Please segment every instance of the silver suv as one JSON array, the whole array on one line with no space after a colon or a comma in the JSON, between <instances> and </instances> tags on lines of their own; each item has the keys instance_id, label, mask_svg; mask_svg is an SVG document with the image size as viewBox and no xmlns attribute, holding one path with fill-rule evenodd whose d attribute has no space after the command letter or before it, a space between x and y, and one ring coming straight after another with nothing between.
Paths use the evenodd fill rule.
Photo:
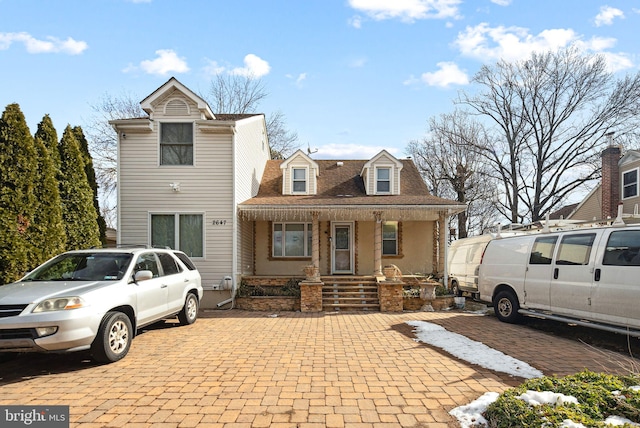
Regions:
<instances>
[{"instance_id":1,"label":"silver suv","mask_svg":"<svg viewBox=\"0 0 640 428\"><path fill-rule=\"evenodd\" d=\"M195 322L203 293L200 274L188 256L181 252L167 249L143 248L119 249L95 249L66 252L46 262L17 282L0 286L0 352L64 352L90 350L95 361L108 363L122 359L128 352L137 329L158 321L177 316L180 324L187 325Z\"/></svg>"}]
</instances>

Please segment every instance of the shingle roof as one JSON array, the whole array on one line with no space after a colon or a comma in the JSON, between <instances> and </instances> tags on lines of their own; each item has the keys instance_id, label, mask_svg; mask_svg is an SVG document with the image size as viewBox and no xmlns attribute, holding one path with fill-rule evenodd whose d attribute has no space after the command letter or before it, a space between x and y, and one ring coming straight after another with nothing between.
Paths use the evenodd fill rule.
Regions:
<instances>
[{"instance_id":1,"label":"shingle roof","mask_svg":"<svg viewBox=\"0 0 640 428\"><path fill-rule=\"evenodd\" d=\"M317 195L282 195L282 171L280 167L282 160L271 160L267 162L258 194L254 197L240 204L242 206L249 206L262 205L268 206L301 205L316 206L339 205L377 205L396 206L453 205L464 207L464 204L451 200L441 198L431 195L419 172L412 160L401 160L403 167L401 174L401 195L366 195L364 184L360 174L367 160L315 160L319 167ZM342 166L338 166L338 162L342 162Z\"/></svg>"},{"instance_id":2,"label":"shingle roof","mask_svg":"<svg viewBox=\"0 0 640 428\"><path fill-rule=\"evenodd\" d=\"M233 121L241 120L244 119L255 116L262 115L261 113L243 114L232 114L217 113L215 116L216 120Z\"/></svg>"}]
</instances>

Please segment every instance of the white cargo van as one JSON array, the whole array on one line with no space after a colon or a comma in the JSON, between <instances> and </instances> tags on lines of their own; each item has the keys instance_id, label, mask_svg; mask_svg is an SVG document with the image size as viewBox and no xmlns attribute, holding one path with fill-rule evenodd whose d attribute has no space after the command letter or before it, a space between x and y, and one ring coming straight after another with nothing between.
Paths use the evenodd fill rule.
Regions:
<instances>
[{"instance_id":1,"label":"white cargo van","mask_svg":"<svg viewBox=\"0 0 640 428\"><path fill-rule=\"evenodd\" d=\"M492 304L496 315L503 322L518 322L522 315L573 323L640 337L640 227L624 226L576 229L568 231L519 236L491 240L485 250L479 269L478 287L481 300Z\"/></svg>"},{"instance_id":2,"label":"white cargo van","mask_svg":"<svg viewBox=\"0 0 640 428\"><path fill-rule=\"evenodd\" d=\"M448 267L447 271L450 282L450 288L456 296L462 296L463 292L470 293L473 297L477 297L478 289L478 270L482 255L487 245L496 235L485 234L477 236L455 240L450 245L448 252Z\"/></svg>"}]
</instances>

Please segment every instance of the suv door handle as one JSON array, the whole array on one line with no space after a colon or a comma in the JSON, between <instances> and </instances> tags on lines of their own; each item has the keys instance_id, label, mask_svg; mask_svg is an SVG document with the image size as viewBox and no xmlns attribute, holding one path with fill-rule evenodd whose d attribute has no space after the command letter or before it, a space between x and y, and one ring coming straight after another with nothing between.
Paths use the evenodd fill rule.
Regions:
<instances>
[{"instance_id":1,"label":"suv door handle","mask_svg":"<svg viewBox=\"0 0 640 428\"><path fill-rule=\"evenodd\" d=\"M556 268L554 268L553 278L556 279L558 279L559 274L559 270L556 266Z\"/></svg>"},{"instance_id":2,"label":"suv door handle","mask_svg":"<svg viewBox=\"0 0 640 428\"><path fill-rule=\"evenodd\" d=\"M601 275L601 269L597 268L598 269L595 269L594 277L594 281L600 281Z\"/></svg>"},{"instance_id":3,"label":"suv door handle","mask_svg":"<svg viewBox=\"0 0 640 428\"><path fill-rule=\"evenodd\" d=\"M163 284L162 283L161 288L166 288L169 286L167 284Z\"/></svg>"}]
</instances>

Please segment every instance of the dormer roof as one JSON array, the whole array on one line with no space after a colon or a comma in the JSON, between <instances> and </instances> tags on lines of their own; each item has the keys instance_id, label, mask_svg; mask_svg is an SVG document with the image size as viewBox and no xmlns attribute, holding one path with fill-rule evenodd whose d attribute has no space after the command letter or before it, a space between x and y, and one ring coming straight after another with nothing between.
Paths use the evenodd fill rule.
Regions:
<instances>
[{"instance_id":1,"label":"dormer roof","mask_svg":"<svg viewBox=\"0 0 640 428\"><path fill-rule=\"evenodd\" d=\"M158 104L164 99L173 95L174 95L177 90L196 104L202 119L216 119L207 102L188 88L178 81L175 77L171 77L168 81L157 89L151 94L141 101L141 106L144 111L149 114L150 118L153 119L154 110L154 106Z\"/></svg>"}]
</instances>

